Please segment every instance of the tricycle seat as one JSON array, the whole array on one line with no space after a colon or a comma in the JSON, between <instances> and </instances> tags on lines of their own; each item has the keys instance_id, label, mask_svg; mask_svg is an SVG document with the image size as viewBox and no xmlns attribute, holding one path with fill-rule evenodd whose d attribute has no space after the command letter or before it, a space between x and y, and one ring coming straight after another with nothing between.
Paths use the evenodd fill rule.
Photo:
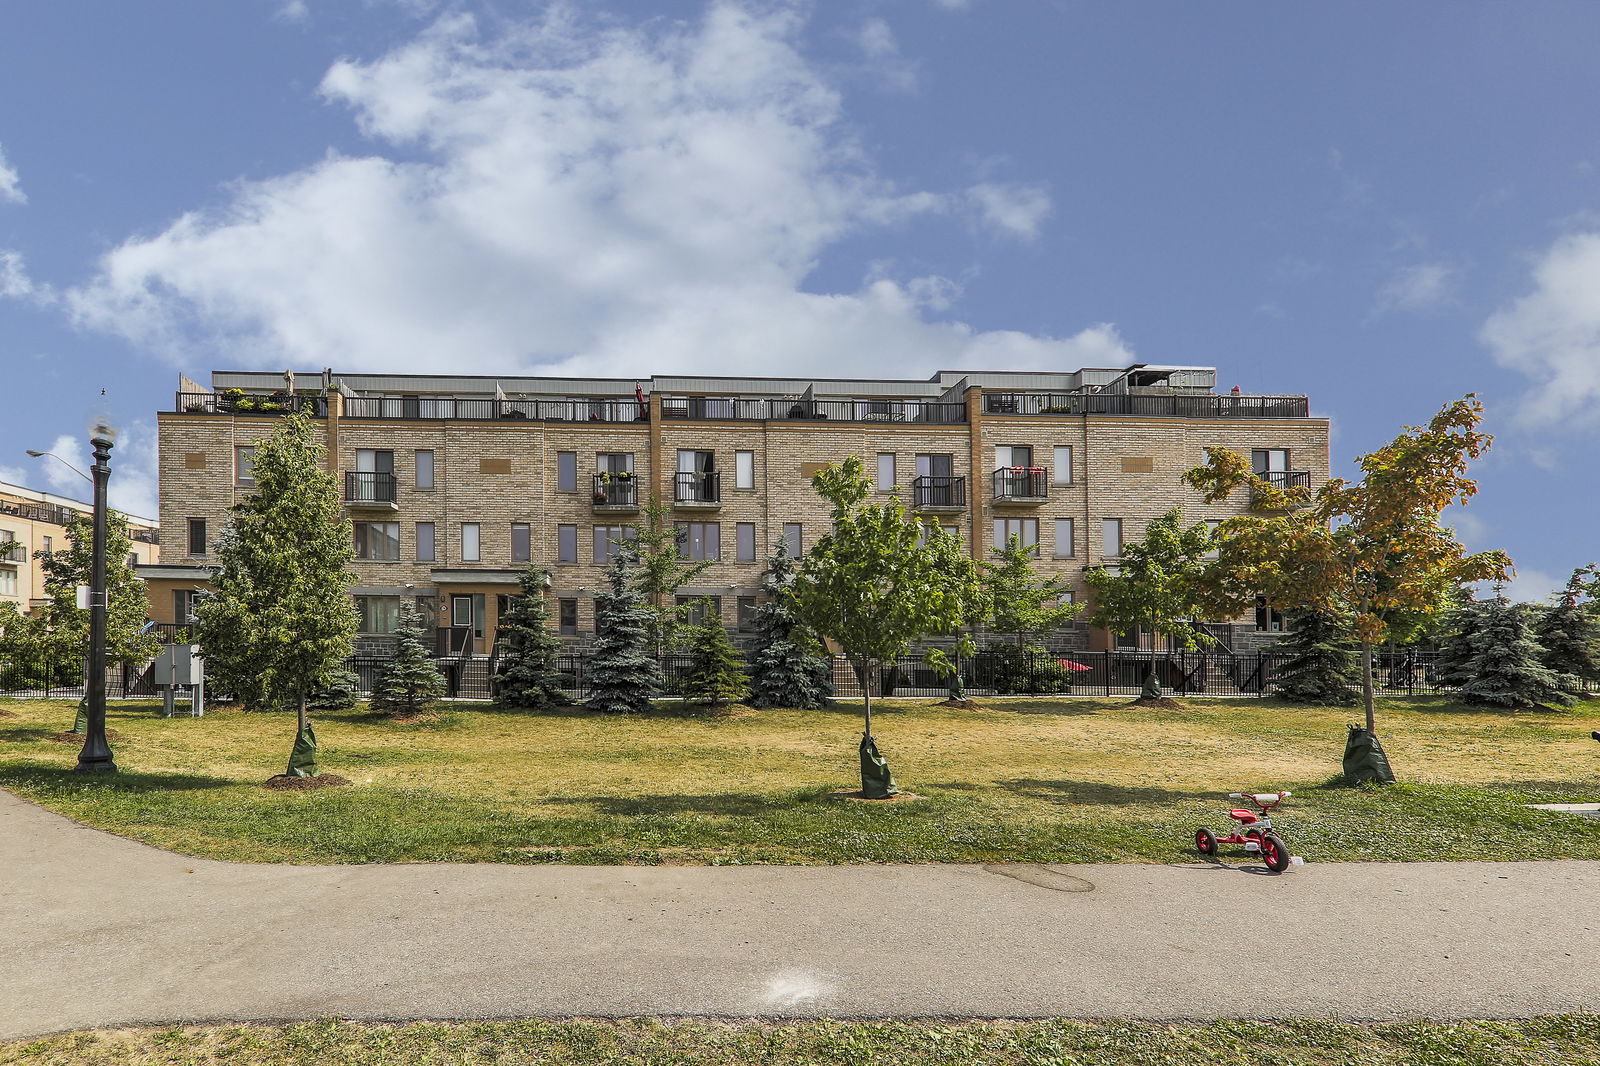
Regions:
<instances>
[{"instance_id":1,"label":"tricycle seat","mask_svg":"<svg viewBox=\"0 0 1600 1066\"><path fill-rule=\"evenodd\" d=\"M1229 812L1231 818L1235 819L1245 824L1251 824L1257 821L1260 816L1255 812L1242 809L1234 809Z\"/></svg>"}]
</instances>

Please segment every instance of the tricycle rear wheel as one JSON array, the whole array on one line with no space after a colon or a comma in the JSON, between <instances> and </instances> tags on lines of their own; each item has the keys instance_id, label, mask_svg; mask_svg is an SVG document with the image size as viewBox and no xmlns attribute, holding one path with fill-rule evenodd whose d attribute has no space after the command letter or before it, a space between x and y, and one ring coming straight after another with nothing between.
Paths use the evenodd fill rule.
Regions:
<instances>
[{"instance_id":1,"label":"tricycle rear wheel","mask_svg":"<svg viewBox=\"0 0 1600 1066\"><path fill-rule=\"evenodd\" d=\"M1201 854L1210 857L1215 856L1218 849L1217 838L1211 829L1203 828L1197 831L1195 835L1196 850Z\"/></svg>"}]
</instances>

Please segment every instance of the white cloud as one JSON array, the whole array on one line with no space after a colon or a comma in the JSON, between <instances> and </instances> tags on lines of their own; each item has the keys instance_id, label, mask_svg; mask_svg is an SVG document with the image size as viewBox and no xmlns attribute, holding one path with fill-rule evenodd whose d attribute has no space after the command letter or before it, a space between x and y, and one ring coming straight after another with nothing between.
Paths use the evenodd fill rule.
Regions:
<instances>
[{"instance_id":1,"label":"white cloud","mask_svg":"<svg viewBox=\"0 0 1600 1066\"><path fill-rule=\"evenodd\" d=\"M970 7L971 0L933 0L938 6L949 11L964 10Z\"/></svg>"},{"instance_id":2,"label":"white cloud","mask_svg":"<svg viewBox=\"0 0 1600 1066\"><path fill-rule=\"evenodd\" d=\"M889 88L903 92L910 92L917 87L917 66L902 55L897 41L890 26L883 18L868 18L850 37L867 61L873 74Z\"/></svg>"},{"instance_id":3,"label":"white cloud","mask_svg":"<svg viewBox=\"0 0 1600 1066\"><path fill-rule=\"evenodd\" d=\"M2 147L0 149L0 202L8 202L18 204L23 204L27 203L27 198L20 185L20 179L18 173L7 161Z\"/></svg>"},{"instance_id":4,"label":"white cloud","mask_svg":"<svg viewBox=\"0 0 1600 1066\"><path fill-rule=\"evenodd\" d=\"M152 519L158 517L157 494L157 439L152 427L144 422L138 422L120 431L109 461L112 471L107 486L110 506L125 513ZM44 450L58 456L62 462L46 456L36 460L40 465L30 484L38 488L42 478L44 490L86 502L92 498L92 484L65 464L70 464L86 474L94 461L85 437L62 434Z\"/></svg>"},{"instance_id":5,"label":"white cloud","mask_svg":"<svg viewBox=\"0 0 1600 1066\"><path fill-rule=\"evenodd\" d=\"M309 16L309 9L305 0L287 0L278 8L275 17L282 21L298 23L306 21Z\"/></svg>"},{"instance_id":6,"label":"white cloud","mask_svg":"<svg viewBox=\"0 0 1600 1066\"><path fill-rule=\"evenodd\" d=\"M48 304L54 301L55 293L49 285L34 282L28 272L23 254L12 250L0 250L0 297L22 300L38 304Z\"/></svg>"},{"instance_id":7,"label":"white cloud","mask_svg":"<svg viewBox=\"0 0 1600 1066\"><path fill-rule=\"evenodd\" d=\"M1566 423L1591 427L1597 423L1596 411L1600 406L1600 232L1583 232L1560 237L1533 267L1534 290L1491 316L1480 331L1480 339L1487 345L1498 363L1532 378L1533 388L1521 401L1518 417L1524 424L1550 427Z\"/></svg>"},{"instance_id":8,"label":"white cloud","mask_svg":"<svg viewBox=\"0 0 1600 1066\"><path fill-rule=\"evenodd\" d=\"M1565 578L1558 579L1542 571L1530 569L1519 569L1514 578L1505 584L1501 590L1506 597L1514 602L1537 603L1547 603L1556 591L1564 587L1566 582ZM1493 595L1492 586L1481 585L1478 591L1479 598Z\"/></svg>"},{"instance_id":9,"label":"white cloud","mask_svg":"<svg viewBox=\"0 0 1600 1066\"><path fill-rule=\"evenodd\" d=\"M488 37L469 16L445 15L414 41L370 62L340 61L324 77L323 96L349 108L376 151L362 158L334 155L275 179L240 184L217 209L188 213L157 235L130 239L104 257L96 277L68 297L76 321L195 364L224 349L231 364L431 372L638 374L651 372L921 374L946 366L1074 367L1083 362L1127 363L1131 357L1109 325L1061 338L974 330L960 321L928 318L948 308L950 282L867 276L855 291L807 292L804 283L824 251L842 238L950 212L958 196L899 188L877 175L843 120L840 97L798 53L799 17L784 10L756 15L730 3L714 3L697 25L652 21L645 29L589 28L566 6ZM997 184L971 196L992 224L1020 237L1034 233L1049 204L1041 190ZM380 155L387 145L404 151L407 162Z\"/></svg>"},{"instance_id":10,"label":"white cloud","mask_svg":"<svg viewBox=\"0 0 1600 1066\"><path fill-rule=\"evenodd\" d=\"M1455 269L1447 264L1434 262L1415 264L1398 269L1377 295L1376 309L1379 313L1396 311L1424 312L1436 309L1451 301L1454 289Z\"/></svg>"},{"instance_id":11,"label":"white cloud","mask_svg":"<svg viewBox=\"0 0 1600 1066\"><path fill-rule=\"evenodd\" d=\"M1048 192L1042 186L985 182L974 185L967 190L968 198L977 209L983 221L1003 234L1030 240L1037 236L1040 227L1051 212L1052 206Z\"/></svg>"}]
</instances>

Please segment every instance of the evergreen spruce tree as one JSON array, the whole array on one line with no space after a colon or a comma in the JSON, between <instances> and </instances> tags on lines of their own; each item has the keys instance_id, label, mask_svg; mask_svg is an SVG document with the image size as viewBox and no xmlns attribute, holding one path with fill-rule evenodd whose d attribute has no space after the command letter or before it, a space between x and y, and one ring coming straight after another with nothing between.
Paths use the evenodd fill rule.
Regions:
<instances>
[{"instance_id":1,"label":"evergreen spruce tree","mask_svg":"<svg viewBox=\"0 0 1600 1066\"><path fill-rule=\"evenodd\" d=\"M1458 691L1459 698L1468 704L1521 708L1543 705L1566 706L1576 701L1567 691L1574 679L1547 669L1541 662L1543 650L1532 637L1526 619L1526 609L1498 594L1484 604L1472 642L1474 653L1466 668L1467 678Z\"/></svg>"},{"instance_id":2,"label":"evergreen spruce tree","mask_svg":"<svg viewBox=\"0 0 1600 1066\"><path fill-rule=\"evenodd\" d=\"M597 632L589 669L590 698L585 703L591 709L607 713L644 713L651 710L651 700L661 691L661 667L652 652L652 624L655 619L634 582L639 564L639 553L630 541L620 543L607 572L607 589L595 596Z\"/></svg>"},{"instance_id":3,"label":"evergreen spruce tree","mask_svg":"<svg viewBox=\"0 0 1600 1066\"><path fill-rule=\"evenodd\" d=\"M1600 680L1600 661L1597 657L1597 641L1600 637L1600 626L1596 623L1591 604L1579 601L1589 587L1585 579L1595 574L1595 567L1591 566L1575 570L1555 604L1543 613L1534 628L1534 634L1543 649L1543 665L1557 673L1575 676L1583 681Z\"/></svg>"},{"instance_id":4,"label":"evergreen spruce tree","mask_svg":"<svg viewBox=\"0 0 1600 1066\"><path fill-rule=\"evenodd\" d=\"M1476 651L1476 638L1485 614L1486 602L1474 599L1469 589L1463 591L1454 608L1448 612L1442 626L1443 635L1439 639L1439 651L1434 663L1435 680L1442 686L1459 687L1472 678L1472 664Z\"/></svg>"},{"instance_id":5,"label":"evergreen spruce tree","mask_svg":"<svg viewBox=\"0 0 1600 1066\"><path fill-rule=\"evenodd\" d=\"M694 629L691 645L691 665L684 682L684 701L695 704L720 705L736 702L747 694L749 679L743 670L741 661L731 643L720 615L707 608L705 622Z\"/></svg>"},{"instance_id":6,"label":"evergreen spruce tree","mask_svg":"<svg viewBox=\"0 0 1600 1066\"><path fill-rule=\"evenodd\" d=\"M499 672L493 676L499 706L520 708L539 708L571 705L574 701L563 689L564 676L555 661L562 646L560 638L549 628L545 592L549 582L546 572L530 564L520 576L521 593L511 598L508 611L500 616L498 631L499 652L498 656Z\"/></svg>"},{"instance_id":7,"label":"evergreen spruce tree","mask_svg":"<svg viewBox=\"0 0 1600 1066\"><path fill-rule=\"evenodd\" d=\"M1278 695L1292 702L1326 705L1354 705L1360 698L1361 668L1358 650L1351 627L1342 619L1304 609L1288 612L1289 634L1275 646L1275 651L1286 656L1278 665Z\"/></svg>"},{"instance_id":8,"label":"evergreen spruce tree","mask_svg":"<svg viewBox=\"0 0 1600 1066\"><path fill-rule=\"evenodd\" d=\"M371 702L373 708L388 711L392 717L407 717L417 714L445 694L445 681L423 641L424 630L422 618L411 603L403 602L396 632L397 648L395 657L384 670L374 689Z\"/></svg>"},{"instance_id":9,"label":"evergreen spruce tree","mask_svg":"<svg viewBox=\"0 0 1600 1066\"><path fill-rule=\"evenodd\" d=\"M788 593L795 580L795 565L786 540L780 539L760 583L767 600L756 607L752 623L757 632L751 659L750 706L761 708L819 709L827 705L832 694L832 659L818 653L818 641L798 620Z\"/></svg>"},{"instance_id":10,"label":"evergreen spruce tree","mask_svg":"<svg viewBox=\"0 0 1600 1066\"><path fill-rule=\"evenodd\" d=\"M308 696L307 703L308 708L316 710L340 710L356 707L360 700L360 677L346 667L341 667L334 670L325 686L314 691Z\"/></svg>"}]
</instances>

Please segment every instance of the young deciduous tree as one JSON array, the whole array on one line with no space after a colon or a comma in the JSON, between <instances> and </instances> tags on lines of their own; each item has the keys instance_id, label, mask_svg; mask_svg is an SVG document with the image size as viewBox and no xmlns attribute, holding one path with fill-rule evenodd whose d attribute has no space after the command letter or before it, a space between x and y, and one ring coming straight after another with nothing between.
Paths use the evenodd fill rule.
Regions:
<instances>
[{"instance_id":1,"label":"young deciduous tree","mask_svg":"<svg viewBox=\"0 0 1600 1066\"><path fill-rule=\"evenodd\" d=\"M1466 468L1488 448L1492 438L1478 431L1484 409L1471 394L1446 406L1425 427L1409 427L1388 444L1360 458L1361 481L1330 480L1313 496L1301 490L1283 495L1288 503L1306 504L1279 514L1242 516L1223 523L1220 556L1208 575L1216 603L1236 615L1263 593L1276 605L1349 614L1360 642L1367 732L1375 732L1371 649L1389 634L1389 619L1399 612L1433 610L1439 602L1439 590L1451 583L1502 579L1510 568L1510 559L1499 550L1469 555L1439 518L1445 507L1466 502L1478 491ZM1277 492L1259 483L1245 458L1227 449L1207 448L1208 463L1185 473L1184 479L1212 501L1222 500L1241 487Z\"/></svg>"},{"instance_id":2,"label":"young deciduous tree","mask_svg":"<svg viewBox=\"0 0 1600 1066\"><path fill-rule=\"evenodd\" d=\"M521 593L510 598L509 610L500 616L498 628L498 656L499 672L494 675L498 703L502 706L533 709L573 704L573 700L562 687L564 677L556 661L562 646L560 639L549 627L545 595L549 582L547 573L530 563L520 576Z\"/></svg>"},{"instance_id":3,"label":"young deciduous tree","mask_svg":"<svg viewBox=\"0 0 1600 1066\"><path fill-rule=\"evenodd\" d=\"M1207 645L1214 639L1195 627L1195 620L1207 617L1208 592L1205 581L1208 555L1215 545L1215 534L1204 524L1186 527L1179 507L1150 522L1142 542L1124 544L1117 568L1094 567L1087 572L1086 581L1096 594L1089 621L1114 633L1135 631L1143 625L1187 650ZM1156 668L1156 652L1153 635L1149 667L1138 703L1148 703L1162 699Z\"/></svg>"},{"instance_id":4,"label":"young deciduous tree","mask_svg":"<svg viewBox=\"0 0 1600 1066\"><path fill-rule=\"evenodd\" d=\"M747 694L749 680L744 672L738 655L731 643L720 615L708 607L704 623L694 628L690 650L691 664L684 682L685 702L717 706L736 702Z\"/></svg>"},{"instance_id":5,"label":"young deciduous tree","mask_svg":"<svg viewBox=\"0 0 1600 1066\"><path fill-rule=\"evenodd\" d=\"M640 557L631 542L621 543L607 572L607 589L595 595L596 635L589 670L590 696L585 705L603 713L645 713L652 709L651 701L661 690L661 671L652 649L651 629L653 618L635 581Z\"/></svg>"},{"instance_id":6,"label":"young deciduous tree","mask_svg":"<svg viewBox=\"0 0 1600 1066\"><path fill-rule=\"evenodd\" d=\"M1287 617L1290 632L1273 650L1286 656L1277 666L1277 693L1290 702L1324 705L1353 705L1359 700L1361 671L1358 650L1348 620L1303 609L1291 609Z\"/></svg>"},{"instance_id":7,"label":"young deciduous tree","mask_svg":"<svg viewBox=\"0 0 1600 1066\"><path fill-rule=\"evenodd\" d=\"M396 633L396 652L375 685L370 703L375 710L386 710L393 719L413 717L445 695L446 683L423 639L425 631L422 616L410 602L402 602Z\"/></svg>"},{"instance_id":8,"label":"young deciduous tree","mask_svg":"<svg viewBox=\"0 0 1600 1066\"><path fill-rule=\"evenodd\" d=\"M645 606L649 613L649 633L655 652L662 653L673 647L693 605L677 602L677 592L714 564L714 560L690 561L683 554L680 530L672 519L671 512L653 494L648 504L641 509L644 521L636 527L635 545L638 561L636 581L645 599Z\"/></svg>"},{"instance_id":9,"label":"young deciduous tree","mask_svg":"<svg viewBox=\"0 0 1600 1066\"><path fill-rule=\"evenodd\" d=\"M819 653L818 641L798 619L790 598L796 570L786 539L779 539L760 584L767 600L756 607L752 623L757 633L751 658L750 706L761 708L781 707L816 710L827 705L832 693L832 659Z\"/></svg>"},{"instance_id":10,"label":"young deciduous tree","mask_svg":"<svg viewBox=\"0 0 1600 1066\"><path fill-rule=\"evenodd\" d=\"M1566 706L1576 701L1569 693L1576 679L1550 671L1540 662L1543 650L1530 634L1524 605L1511 603L1503 594L1484 602L1481 618L1472 639L1474 655L1467 667L1468 678L1458 691L1459 698L1465 703L1518 709L1543 705Z\"/></svg>"},{"instance_id":11,"label":"young deciduous tree","mask_svg":"<svg viewBox=\"0 0 1600 1066\"><path fill-rule=\"evenodd\" d=\"M1555 604L1542 614L1534 629L1534 635L1543 649L1543 665L1557 673L1574 676L1584 681L1600 680L1600 660L1597 656L1597 642L1600 638L1600 626L1595 619L1593 601L1586 599L1596 575L1596 567L1592 564L1575 570Z\"/></svg>"},{"instance_id":12,"label":"young deciduous tree","mask_svg":"<svg viewBox=\"0 0 1600 1066\"><path fill-rule=\"evenodd\" d=\"M354 556L352 527L342 511L336 479L324 466L324 450L316 425L307 416L297 414L284 417L269 437L258 443L253 462L255 489L232 509L228 535L218 541L218 570L211 592L197 606L198 625L207 656L229 662L235 684L248 682L254 700L264 707L296 706L297 732L287 771L288 776L317 776L317 743L308 712L308 696L325 685L350 655L358 621L351 604L349 563ZM241 664L254 671L244 679Z\"/></svg>"},{"instance_id":13,"label":"young deciduous tree","mask_svg":"<svg viewBox=\"0 0 1600 1066\"><path fill-rule=\"evenodd\" d=\"M986 601L990 606L985 622L993 632L1013 636L1018 647L1035 641L1058 630L1081 612L1082 606L1063 600L1071 582L1064 579L1039 577L1034 568L1035 549L1027 548L1014 533L1005 545L991 549L992 562L983 565L981 577Z\"/></svg>"},{"instance_id":14,"label":"young deciduous tree","mask_svg":"<svg viewBox=\"0 0 1600 1066\"><path fill-rule=\"evenodd\" d=\"M864 731L861 745L862 791L868 798L885 798L897 792L887 765L877 751L871 732L872 686L881 664L903 655L913 640L934 633L950 633L982 616L986 607L976 566L954 537L937 530L924 530L908 518L897 495L884 505L863 505L870 490L859 456L850 456L812 476L813 487L833 506L833 530L819 538L807 555L792 589L797 616L813 630L837 642L854 668L864 692Z\"/></svg>"},{"instance_id":15,"label":"young deciduous tree","mask_svg":"<svg viewBox=\"0 0 1600 1066\"><path fill-rule=\"evenodd\" d=\"M39 620L43 655L58 662L82 663L87 654L90 610L76 607L76 590L79 585L90 585L93 565L93 519L90 515L75 514L65 527L66 546L40 555L46 602L32 612ZM133 545L126 516L113 509L106 514L106 584L108 609L106 616L106 662L142 664L155 654L158 642L154 636L140 632L148 619L148 602L144 584L128 563Z\"/></svg>"}]
</instances>

